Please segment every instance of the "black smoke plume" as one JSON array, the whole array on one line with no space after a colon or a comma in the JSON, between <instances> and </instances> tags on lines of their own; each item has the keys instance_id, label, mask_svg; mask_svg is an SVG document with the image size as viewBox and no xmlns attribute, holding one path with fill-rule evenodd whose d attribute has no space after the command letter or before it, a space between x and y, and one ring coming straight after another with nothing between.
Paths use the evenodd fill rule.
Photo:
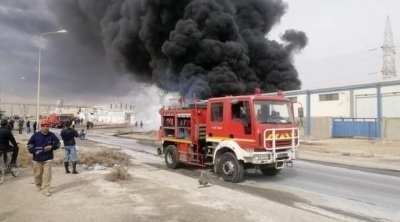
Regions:
<instances>
[{"instance_id":1,"label":"black smoke plume","mask_svg":"<svg viewBox=\"0 0 400 222\"><path fill-rule=\"evenodd\" d=\"M297 72L292 63L292 54L306 46L308 37L302 32L290 30L282 36L283 44L270 40L266 36L286 11L287 5L280 0L112 0L60 0L48 2L62 21L67 23L67 28L77 35L76 39L95 48L100 45L114 65L123 72L131 73L137 81L155 84L164 90L177 92L187 97L196 96L203 99L215 96L246 94L253 93L258 86L264 92L300 89L301 85Z\"/></svg>"}]
</instances>

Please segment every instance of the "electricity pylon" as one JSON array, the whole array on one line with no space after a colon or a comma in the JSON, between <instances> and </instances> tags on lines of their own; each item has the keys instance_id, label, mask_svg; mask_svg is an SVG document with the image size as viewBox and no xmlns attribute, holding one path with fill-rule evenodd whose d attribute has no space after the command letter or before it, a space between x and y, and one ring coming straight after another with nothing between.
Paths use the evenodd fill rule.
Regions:
<instances>
[{"instance_id":1,"label":"electricity pylon","mask_svg":"<svg viewBox=\"0 0 400 222\"><path fill-rule=\"evenodd\" d=\"M395 56L396 52L395 51L395 47L393 41L391 26L389 17L387 17L385 30L384 35L384 43L382 47L381 47L383 51L383 67L382 69L383 79L387 79L394 78L396 77L396 73Z\"/></svg>"}]
</instances>

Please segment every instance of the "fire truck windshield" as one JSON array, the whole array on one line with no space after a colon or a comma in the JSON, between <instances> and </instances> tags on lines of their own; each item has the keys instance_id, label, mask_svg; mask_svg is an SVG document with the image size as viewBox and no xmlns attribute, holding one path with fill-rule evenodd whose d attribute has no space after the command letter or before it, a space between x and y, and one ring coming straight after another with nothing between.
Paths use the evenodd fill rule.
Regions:
<instances>
[{"instance_id":1,"label":"fire truck windshield","mask_svg":"<svg viewBox=\"0 0 400 222\"><path fill-rule=\"evenodd\" d=\"M290 108L290 103L288 102L270 101L255 101L254 104L254 109L257 122L262 124L265 123L273 123L278 124L280 123L285 124L290 123L294 123L294 119Z\"/></svg>"},{"instance_id":2,"label":"fire truck windshield","mask_svg":"<svg viewBox=\"0 0 400 222\"><path fill-rule=\"evenodd\" d=\"M70 117L68 116L60 116L60 120L62 121L66 121L70 120Z\"/></svg>"}]
</instances>

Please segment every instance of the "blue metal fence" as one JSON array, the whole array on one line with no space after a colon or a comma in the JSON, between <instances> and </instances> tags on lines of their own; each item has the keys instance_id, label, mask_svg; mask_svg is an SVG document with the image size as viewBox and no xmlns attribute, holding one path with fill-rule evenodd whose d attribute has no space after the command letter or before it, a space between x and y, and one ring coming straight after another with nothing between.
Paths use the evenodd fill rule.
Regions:
<instances>
[{"instance_id":1,"label":"blue metal fence","mask_svg":"<svg viewBox=\"0 0 400 222\"><path fill-rule=\"evenodd\" d=\"M378 137L378 123L377 118L333 118L332 135L332 137Z\"/></svg>"}]
</instances>

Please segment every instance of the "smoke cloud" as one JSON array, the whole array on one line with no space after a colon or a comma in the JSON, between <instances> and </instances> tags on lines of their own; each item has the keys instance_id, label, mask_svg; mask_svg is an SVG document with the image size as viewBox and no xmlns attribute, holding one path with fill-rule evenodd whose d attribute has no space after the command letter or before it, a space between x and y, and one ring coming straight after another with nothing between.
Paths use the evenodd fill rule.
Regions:
<instances>
[{"instance_id":1,"label":"smoke cloud","mask_svg":"<svg viewBox=\"0 0 400 222\"><path fill-rule=\"evenodd\" d=\"M280 0L113 0L60 0L47 2L59 21L64 23L75 39L89 50L100 55L105 54L113 67L118 69L120 73L129 73L135 81L153 84L164 90L178 93L189 98L195 97L203 99L215 96L251 94L257 86L264 92L300 89L301 85L297 72L292 63L293 53L297 52L307 45L307 37L302 31L288 30L282 36L283 44L270 40L266 36L286 11L287 5Z\"/></svg>"}]
</instances>

